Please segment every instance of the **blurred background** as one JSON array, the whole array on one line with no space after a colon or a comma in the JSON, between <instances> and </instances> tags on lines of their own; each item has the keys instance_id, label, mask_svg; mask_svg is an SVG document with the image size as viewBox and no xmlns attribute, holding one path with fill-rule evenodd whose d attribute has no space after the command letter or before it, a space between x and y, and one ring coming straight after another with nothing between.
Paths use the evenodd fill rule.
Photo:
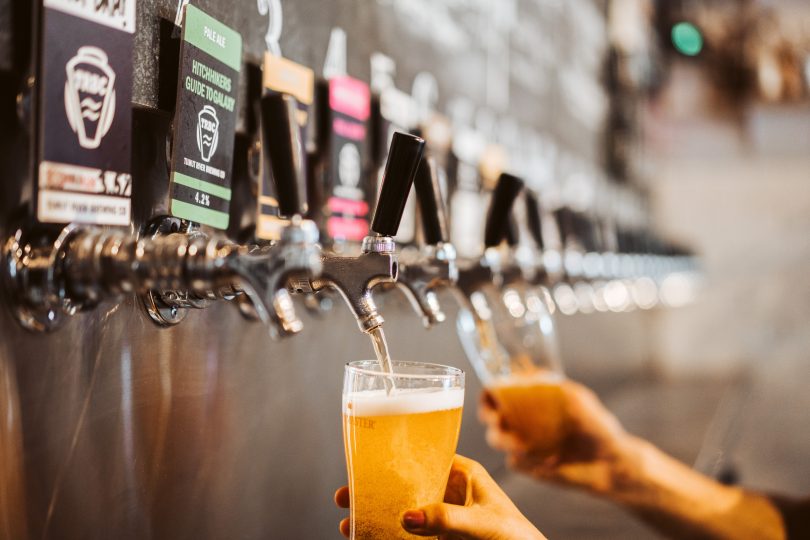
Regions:
<instances>
[{"instance_id":1,"label":"blurred background","mask_svg":"<svg viewBox=\"0 0 810 540\"><path fill-rule=\"evenodd\" d=\"M522 176L548 211L564 206L591 217L609 218L629 229L648 231L695 256L699 272L659 288L653 298L640 302L626 291L604 306L557 296L556 323L566 374L592 387L629 429L710 476L768 491L801 495L810 485L810 392L810 276L810 2L799 0L191 0L196 5L243 34L245 65L256 70L266 49L314 69L317 76L343 71L370 84L374 93L394 86L413 98L418 120L439 113L447 119L454 153L462 160L492 163ZM0 533L9 538L334 538L342 512L331 507L332 491L345 481L339 413L343 363L372 355L370 344L341 304L319 313L298 306L306 327L301 336L275 343L261 325L245 322L231 306L220 304L192 313L179 326L158 330L144 315L135 297L75 316L55 334L24 333L6 308L0 317ZM448 292L440 296L449 321L427 332L399 293L378 294L393 355L401 359L430 359L468 370L467 398L459 452L483 462L527 516L551 539L656 538L655 534L618 509L581 494L539 484L505 469L501 455L486 447L475 413L479 388L455 333L456 302ZM168 128L176 74L163 59L177 52L169 31L179 9L177 0L138 0L135 42L133 221L140 228L165 198L163 143ZM0 88L5 132L1 136L3 239L12 215L32 199L31 180L21 163L28 147L16 117L32 56L30 1L0 0ZM244 180L243 195L231 208L232 231L255 222L255 196ZM478 256L480 241L463 221L452 230L460 256ZM238 138L250 130L245 105L237 126ZM248 94L250 68L241 79L242 97Z\"/></svg>"}]
</instances>

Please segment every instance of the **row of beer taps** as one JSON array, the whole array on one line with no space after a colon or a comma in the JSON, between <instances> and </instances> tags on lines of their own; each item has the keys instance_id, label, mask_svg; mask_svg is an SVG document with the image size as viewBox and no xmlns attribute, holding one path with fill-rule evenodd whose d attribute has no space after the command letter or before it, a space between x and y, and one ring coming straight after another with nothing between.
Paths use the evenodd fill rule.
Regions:
<instances>
[{"instance_id":1,"label":"row of beer taps","mask_svg":"<svg viewBox=\"0 0 810 540\"><path fill-rule=\"evenodd\" d=\"M189 309L205 307L215 300L232 300L246 317L265 322L275 338L295 334L303 329L292 298L294 294L315 295L326 289L336 290L352 311L362 332L368 333L384 324L371 292L379 285L402 289L427 328L445 320L437 291L449 287L480 323L487 318L488 303L481 300L481 291L494 286L509 311L530 318L542 304L542 311L570 311L564 291L572 291L578 307L586 302L573 291L589 286L592 304L614 292L611 284L624 283L630 292L638 283L660 287L662 278L693 263L678 253L644 251L639 239L615 234L613 243L597 239L592 226L564 207L554 214L562 243L554 250L545 246L538 200L519 177L502 173L491 197L485 228L483 256L474 260L458 261L448 231L448 223L435 160L424 154L425 140L413 134L394 133L369 234L362 242L360 255L344 256L321 247L317 225L305 217L305 145L296 120L297 102L285 93L262 96L262 134L276 188L280 215L288 220L278 241L238 244L219 233L206 233L179 218L159 217L138 235L126 230L69 224L55 235L36 225L18 226L4 245L5 288L11 296L18 320L30 330L52 331L72 315L126 294L138 294L149 316L160 325L179 324ZM419 249L401 253L394 241L412 185L417 198L423 242ZM514 220L513 208L519 197L525 202L524 220ZM519 237L523 230L535 244L528 250Z\"/></svg>"}]
</instances>

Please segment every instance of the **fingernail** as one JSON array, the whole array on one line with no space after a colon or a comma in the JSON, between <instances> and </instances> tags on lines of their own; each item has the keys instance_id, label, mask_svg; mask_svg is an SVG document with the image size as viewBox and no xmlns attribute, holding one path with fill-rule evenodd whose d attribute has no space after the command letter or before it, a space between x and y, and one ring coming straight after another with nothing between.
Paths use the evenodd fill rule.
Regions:
<instances>
[{"instance_id":1,"label":"fingernail","mask_svg":"<svg viewBox=\"0 0 810 540\"><path fill-rule=\"evenodd\" d=\"M417 511L407 511L403 516L403 523L405 528L413 530L414 529L419 529L425 526L426 521L426 517L423 511L415 510Z\"/></svg>"}]
</instances>

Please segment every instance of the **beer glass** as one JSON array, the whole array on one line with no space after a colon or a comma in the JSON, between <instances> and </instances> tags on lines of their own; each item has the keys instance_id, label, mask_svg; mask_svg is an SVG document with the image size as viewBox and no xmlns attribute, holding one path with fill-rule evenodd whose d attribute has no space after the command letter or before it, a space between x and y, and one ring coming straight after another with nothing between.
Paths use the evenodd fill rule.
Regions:
<instances>
[{"instance_id":1,"label":"beer glass","mask_svg":"<svg viewBox=\"0 0 810 540\"><path fill-rule=\"evenodd\" d=\"M351 540L411 539L424 538L409 534L401 527L401 518L405 511L429 504L442 502L459 435L464 395L464 372L456 368L434 364L392 361L393 373L384 372L376 360L350 362L345 369L343 397L343 426L351 509Z\"/></svg>"},{"instance_id":2,"label":"beer glass","mask_svg":"<svg viewBox=\"0 0 810 540\"><path fill-rule=\"evenodd\" d=\"M507 287L501 291L493 288L472 294L469 303L470 309L461 309L456 323L462 346L484 387L484 400L499 412L506 428L519 436L528 446L530 451L551 454L558 450L565 437L567 424L563 393L560 384L564 378L560 362L553 319L549 308L552 304L542 288L525 288Z\"/></svg>"}]
</instances>

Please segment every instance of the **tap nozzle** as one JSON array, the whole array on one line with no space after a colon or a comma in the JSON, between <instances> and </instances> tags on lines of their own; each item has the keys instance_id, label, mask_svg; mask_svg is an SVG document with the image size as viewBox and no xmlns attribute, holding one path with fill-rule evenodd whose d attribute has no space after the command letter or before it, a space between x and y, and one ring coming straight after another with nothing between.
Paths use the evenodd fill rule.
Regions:
<instances>
[{"instance_id":1,"label":"tap nozzle","mask_svg":"<svg viewBox=\"0 0 810 540\"><path fill-rule=\"evenodd\" d=\"M213 299L231 299L243 294L251 299L260 318L271 325L271 334L282 335L297 332L302 327L291 306L285 280L300 274L318 273L320 268L317 244L317 230L312 223L294 223L285 230L281 243L264 246L240 246L220 235L208 236L198 233L176 232L179 219L167 218L154 230L168 233L139 238L125 231L68 225L62 230L55 241L47 241L48 235L18 230L6 244L6 281L16 300L18 318L29 330L53 330L69 315L92 308L102 301L127 293L140 293L152 319L163 324L179 323L186 308L203 308Z\"/></svg>"},{"instance_id":2,"label":"tap nozzle","mask_svg":"<svg viewBox=\"0 0 810 540\"><path fill-rule=\"evenodd\" d=\"M288 288L288 283L305 277L318 276L322 270L317 228L313 222L294 216L282 231L280 242L274 244L240 249L238 255L228 258L226 266L234 275L239 287L249 299L259 319L270 324L271 333L277 338L301 332L303 324L296 314Z\"/></svg>"},{"instance_id":3,"label":"tap nozzle","mask_svg":"<svg viewBox=\"0 0 810 540\"><path fill-rule=\"evenodd\" d=\"M398 273L398 264L395 252L395 241L389 236L368 236L363 240L362 253L356 257L347 257L329 254L324 254L321 258L322 270L319 276L311 279L291 279L290 286L294 292L317 292L329 287L336 289L346 302L357 320L360 330L367 334L383 324L384 320L378 310L372 294L372 288L382 283L395 283Z\"/></svg>"},{"instance_id":4,"label":"tap nozzle","mask_svg":"<svg viewBox=\"0 0 810 540\"><path fill-rule=\"evenodd\" d=\"M373 298L372 289L381 283L396 283L399 268L396 252L396 244L393 237L397 232L404 208L424 146L424 139L402 133L395 133L390 148L380 193L371 228L371 234L365 237L362 243L362 253L355 257L346 257L333 254L325 254L321 256L322 270L320 276L310 279L291 280L290 287L296 292L316 292L329 287L336 289L351 309L362 332L369 333L383 324L384 320L378 310Z\"/></svg>"},{"instance_id":5,"label":"tap nozzle","mask_svg":"<svg viewBox=\"0 0 810 540\"><path fill-rule=\"evenodd\" d=\"M435 161L429 158L422 158L414 183L419 207L423 233L426 244L420 251L418 255L409 260L403 260L397 285L404 293L417 313L421 315L424 326L428 328L447 319L438 300L437 292L439 288L454 285L458 278L455 247L449 241L446 216Z\"/></svg>"}]
</instances>

